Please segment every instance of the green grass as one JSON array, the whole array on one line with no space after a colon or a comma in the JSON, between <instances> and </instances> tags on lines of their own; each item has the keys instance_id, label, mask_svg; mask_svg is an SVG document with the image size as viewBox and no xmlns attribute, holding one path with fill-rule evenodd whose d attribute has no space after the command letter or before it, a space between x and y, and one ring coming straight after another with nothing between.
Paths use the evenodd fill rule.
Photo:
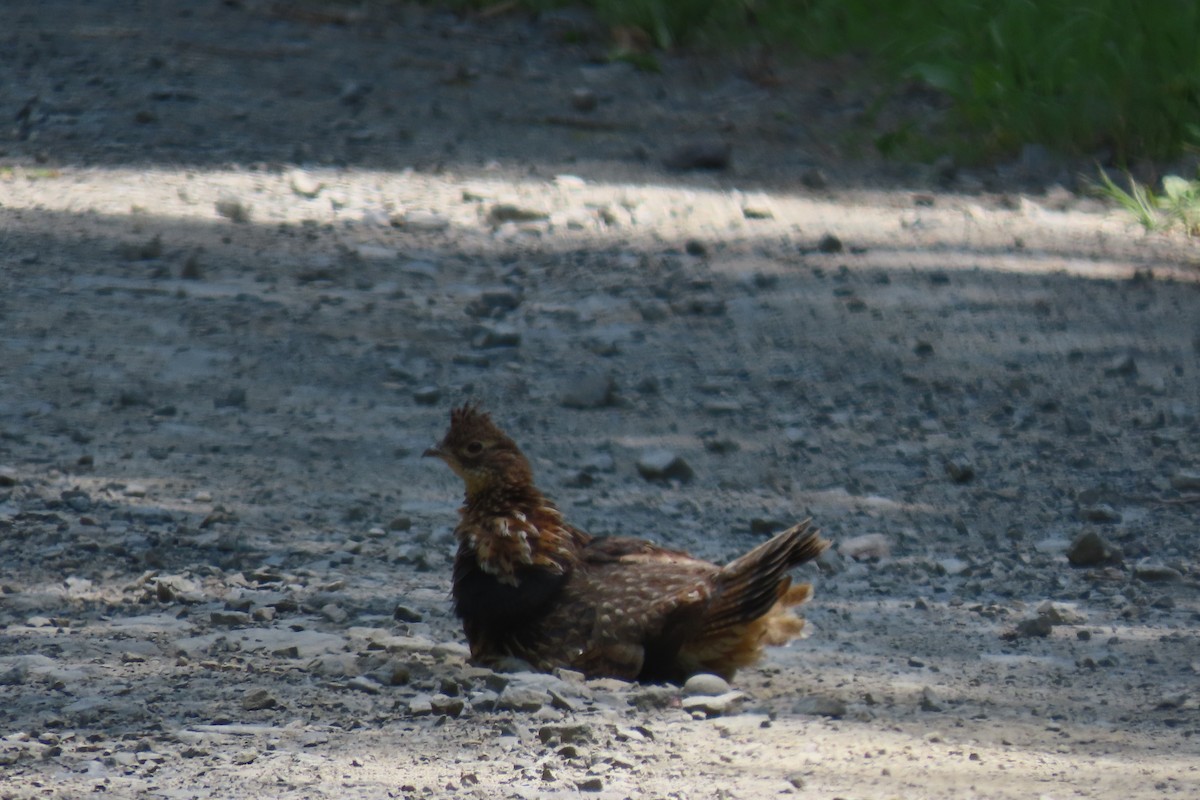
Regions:
<instances>
[{"instance_id":1,"label":"green grass","mask_svg":"<svg viewBox=\"0 0 1200 800\"><path fill-rule=\"evenodd\" d=\"M1119 164L1138 157L1169 158L1200 138L1200 6L1190 0L998 0L994 2L958 2L940 0L926 4L905 3L889 26L900 33L882 48L902 74L917 77L953 98L955 114L980 141L982 152L1015 152L1022 144L1036 142L1067 152L1086 153L1109 150ZM861 34L868 41L879 35L868 31Z\"/></svg>"},{"instance_id":2,"label":"green grass","mask_svg":"<svg viewBox=\"0 0 1200 800\"><path fill-rule=\"evenodd\" d=\"M1126 210L1148 231L1156 231L1179 227L1190 236L1200 235L1200 180L1188 180L1176 175L1167 175L1162 180L1163 189L1160 194L1156 194L1131 176L1126 176L1129 186L1128 191L1116 184L1105 171L1101 170L1099 183L1095 186L1097 193L1115 202Z\"/></svg>"},{"instance_id":3,"label":"green grass","mask_svg":"<svg viewBox=\"0 0 1200 800\"><path fill-rule=\"evenodd\" d=\"M791 16L782 15L783 29L808 53L828 54L850 50L863 53L902 81L915 79L946 93L954 102L952 113L966 136L961 150L984 156L1016 153L1023 144L1039 143L1063 152L1093 154L1108 150L1116 164L1142 157L1165 160L1200 142L1200 3L1188 0L901 0L889 4L862 0L809 0L796 4L805 7L808 25L801 31Z\"/></svg>"},{"instance_id":4,"label":"green grass","mask_svg":"<svg viewBox=\"0 0 1200 800\"><path fill-rule=\"evenodd\" d=\"M772 43L775 52L827 56L850 52L865 56L883 82L898 90L919 81L946 94L954 103L937 149L949 149L968 159L1013 155L1026 143L1039 143L1068 154L1101 155L1119 165L1141 158L1168 159L1200 143L1200 4L1194 0L797 0L583 0L605 23L641 28L660 49L691 45ZM901 129L882 132L885 146L901 145L909 134ZM521 0L521 5L534 11L565 4L559 0ZM931 127L915 120L911 137L927 136ZM488 6L488 0L443 0L446 4Z\"/></svg>"}]
</instances>

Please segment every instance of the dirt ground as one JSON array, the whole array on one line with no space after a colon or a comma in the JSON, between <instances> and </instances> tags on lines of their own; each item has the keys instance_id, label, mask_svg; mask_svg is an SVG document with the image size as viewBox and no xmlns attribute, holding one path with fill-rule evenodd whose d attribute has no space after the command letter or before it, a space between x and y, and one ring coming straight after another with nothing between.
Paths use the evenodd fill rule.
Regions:
<instances>
[{"instance_id":1,"label":"dirt ground","mask_svg":"<svg viewBox=\"0 0 1200 800\"><path fill-rule=\"evenodd\" d=\"M57 0L0 9L0 797L529 798L1121 798L1200 795L1200 447L1200 256L1192 241L1142 232L1077 189L1073 168L1031 148L1015 163L975 170L887 165L859 149L867 91L838 66L776 63L773 83L758 64L717 56L664 56L659 74L604 60L605 35L578 13L464 19L406 6ZM815 582L808 638L736 677L734 695L684 697L680 689L473 668L447 598L459 483L442 465L418 457L444 430L448 407L469 397L484 402L531 455L541 487L584 529L645 536L720 561L797 519L813 515L836 549L797 575ZM647 480L637 466L654 449L680 457L693 477Z\"/></svg>"}]
</instances>

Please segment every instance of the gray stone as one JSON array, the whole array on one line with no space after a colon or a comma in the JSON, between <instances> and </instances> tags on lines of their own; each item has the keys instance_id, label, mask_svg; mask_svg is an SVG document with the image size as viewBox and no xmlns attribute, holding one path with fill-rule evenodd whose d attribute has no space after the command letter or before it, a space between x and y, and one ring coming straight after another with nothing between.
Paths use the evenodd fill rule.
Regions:
<instances>
[{"instance_id":1,"label":"gray stone","mask_svg":"<svg viewBox=\"0 0 1200 800\"><path fill-rule=\"evenodd\" d=\"M516 309L522 301L522 296L515 291L508 289L484 290L468 303L465 309L468 314L475 317L483 318L499 316Z\"/></svg>"},{"instance_id":2,"label":"gray stone","mask_svg":"<svg viewBox=\"0 0 1200 800\"><path fill-rule=\"evenodd\" d=\"M1117 523L1121 521L1122 517L1121 513L1106 503L1097 503L1099 504L1084 506L1080 507L1077 512L1080 519L1088 522L1101 523Z\"/></svg>"},{"instance_id":3,"label":"gray stone","mask_svg":"<svg viewBox=\"0 0 1200 800\"><path fill-rule=\"evenodd\" d=\"M843 540L838 545L838 550L843 556L857 560L876 560L888 557L891 552L890 540L883 534L873 533L875 534L865 534Z\"/></svg>"},{"instance_id":4,"label":"gray stone","mask_svg":"<svg viewBox=\"0 0 1200 800\"><path fill-rule=\"evenodd\" d=\"M248 691L243 695L241 703L243 710L252 711L273 708L278 705L278 700L267 690L263 688L255 688Z\"/></svg>"},{"instance_id":5,"label":"gray stone","mask_svg":"<svg viewBox=\"0 0 1200 800\"><path fill-rule=\"evenodd\" d=\"M733 415L741 414L744 410L744 406L739 402L735 400L716 399L705 401L702 405L703 410L707 413L714 416Z\"/></svg>"},{"instance_id":6,"label":"gray stone","mask_svg":"<svg viewBox=\"0 0 1200 800\"><path fill-rule=\"evenodd\" d=\"M1143 559L1134 566L1134 576L1141 580L1151 582L1173 582L1182 580L1183 576L1180 571L1159 562L1147 559Z\"/></svg>"},{"instance_id":7,"label":"gray stone","mask_svg":"<svg viewBox=\"0 0 1200 800\"><path fill-rule=\"evenodd\" d=\"M15 663L8 666L0 667L0 686L13 686L25 684L29 674L29 670L26 665L19 663Z\"/></svg>"},{"instance_id":8,"label":"gray stone","mask_svg":"<svg viewBox=\"0 0 1200 800\"><path fill-rule=\"evenodd\" d=\"M742 213L744 218L750 220L765 220L774 218L774 213L765 199L758 199L745 203L742 208Z\"/></svg>"},{"instance_id":9,"label":"gray stone","mask_svg":"<svg viewBox=\"0 0 1200 800\"><path fill-rule=\"evenodd\" d=\"M419 388L413 392L413 397L414 401L421 405L436 405L440 400L442 395L441 388L435 385L427 385Z\"/></svg>"},{"instance_id":10,"label":"gray stone","mask_svg":"<svg viewBox=\"0 0 1200 800\"><path fill-rule=\"evenodd\" d=\"M516 329L509 326L497 325L492 327L483 327L472 339L472 346L478 349L488 349L514 347L520 346L521 336Z\"/></svg>"},{"instance_id":11,"label":"gray stone","mask_svg":"<svg viewBox=\"0 0 1200 800\"><path fill-rule=\"evenodd\" d=\"M922 690L920 704L920 710L928 712L941 712L945 710L943 702L931 687L926 687Z\"/></svg>"},{"instance_id":12,"label":"gray stone","mask_svg":"<svg viewBox=\"0 0 1200 800\"><path fill-rule=\"evenodd\" d=\"M680 698L680 692L678 688L666 686L644 686L633 692L629 699L636 708L644 711L648 710L663 709L670 707ZM621 682L619 686L614 686L615 693L628 693L630 686ZM597 680L590 683L595 687Z\"/></svg>"},{"instance_id":13,"label":"gray stone","mask_svg":"<svg viewBox=\"0 0 1200 800\"><path fill-rule=\"evenodd\" d=\"M975 467L967 457L963 455L957 455L946 461L944 467L947 475L956 483L962 484L970 482L975 476Z\"/></svg>"},{"instance_id":14,"label":"gray stone","mask_svg":"<svg viewBox=\"0 0 1200 800\"><path fill-rule=\"evenodd\" d=\"M436 232L444 230L449 227L450 221L443 216L434 212L425 210L411 210L402 214L391 217L390 222L392 226L402 228L416 232Z\"/></svg>"},{"instance_id":15,"label":"gray stone","mask_svg":"<svg viewBox=\"0 0 1200 800\"><path fill-rule=\"evenodd\" d=\"M231 756L231 762L236 765L248 765L254 763L259 756L259 751L249 748L245 748L238 751Z\"/></svg>"},{"instance_id":16,"label":"gray stone","mask_svg":"<svg viewBox=\"0 0 1200 800\"><path fill-rule=\"evenodd\" d=\"M213 399L214 408L235 408L242 409L246 408L247 402L247 393L245 389L241 387L231 387L227 392Z\"/></svg>"},{"instance_id":17,"label":"gray stone","mask_svg":"<svg viewBox=\"0 0 1200 800\"><path fill-rule=\"evenodd\" d=\"M384 636L371 639L374 644L391 653L409 654L430 653L435 644L431 639L421 636Z\"/></svg>"},{"instance_id":18,"label":"gray stone","mask_svg":"<svg viewBox=\"0 0 1200 800\"><path fill-rule=\"evenodd\" d=\"M324 185L307 172L300 169L293 169L288 174L289 186L293 193L300 196L308 198L315 198L321 191L324 187Z\"/></svg>"},{"instance_id":19,"label":"gray stone","mask_svg":"<svg viewBox=\"0 0 1200 800\"><path fill-rule=\"evenodd\" d=\"M91 510L93 503L92 499L86 491L79 489L66 490L60 494L60 498L74 511L81 513L85 513Z\"/></svg>"},{"instance_id":20,"label":"gray stone","mask_svg":"<svg viewBox=\"0 0 1200 800\"><path fill-rule=\"evenodd\" d=\"M844 250L844 246L840 238L832 234L827 233L821 237L817 244L818 251L825 254L833 254L840 253Z\"/></svg>"},{"instance_id":21,"label":"gray stone","mask_svg":"<svg viewBox=\"0 0 1200 800\"><path fill-rule=\"evenodd\" d=\"M309 662L306 667L308 671L314 674L332 678L355 677L361 673L355 655L348 653L328 653L317 656Z\"/></svg>"},{"instance_id":22,"label":"gray stone","mask_svg":"<svg viewBox=\"0 0 1200 800\"><path fill-rule=\"evenodd\" d=\"M793 705L793 711L798 714L839 718L845 716L848 710L846 703L838 698L822 695L812 695L798 699Z\"/></svg>"},{"instance_id":23,"label":"gray stone","mask_svg":"<svg viewBox=\"0 0 1200 800\"><path fill-rule=\"evenodd\" d=\"M670 315L671 309L667 304L656 300L646 300L636 304L637 310L643 321L648 322L659 322L667 319Z\"/></svg>"},{"instance_id":24,"label":"gray stone","mask_svg":"<svg viewBox=\"0 0 1200 800\"><path fill-rule=\"evenodd\" d=\"M251 208L238 198L231 196L224 196L216 202L215 209L218 215L236 223L246 223L250 221L251 217Z\"/></svg>"},{"instance_id":25,"label":"gray stone","mask_svg":"<svg viewBox=\"0 0 1200 800\"><path fill-rule=\"evenodd\" d=\"M1058 602L1047 600L1037 606L1038 615L1046 618L1054 625L1077 625L1086 623L1087 619L1086 614L1080 611L1075 604Z\"/></svg>"},{"instance_id":26,"label":"gray stone","mask_svg":"<svg viewBox=\"0 0 1200 800\"><path fill-rule=\"evenodd\" d=\"M437 693L432 696L429 701L433 713L453 717L457 717L461 715L466 708L466 699L460 696L452 696L441 693Z\"/></svg>"},{"instance_id":27,"label":"gray stone","mask_svg":"<svg viewBox=\"0 0 1200 800\"><path fill-rule=\"evenodd\" d=\"M664 164L669 168L677 170L724 170L730 166L733 147L728 141L699 141L687 143L676 148L664 160Z\"/></svg>"},{"instance_id":28,"label":"gray stone","mask_svg":"<svg viewBox=\"0 0 1200 800\"><path fill-rule=\"evenodd\" d=\"M970 564L962 560L952 557L937 561L936 563L939 569L945 574L951 576L957 576L967 572L970 568Z\"/></svg>"},{"instance_id":29,"label":"gray stone","mask_svg":"<svg viewBox=\"0 0 1200 800\"><path fill-rule=\"evenodd\" d=\"M827 177L823 171L815 167L811 167L804 170L801 176L801 181L804 186L811 189L824 189L828 187L829 181Z\"/></svg>"},{"instance_id":30,"label":"gray stone","mask_svg":"<svg viewBox=\"0 0 1200 800\"><path fill-rule=\"evenodd\" d=\"M1085 531L1075 538L1067 549L1067 558L1072 565L1082 567L1098 565L1120 560L1121 556L1120 550L1095 531Z\"/></svg>"},{"instance_id":31,"label":"gray stone","mask_svg":"<svg viewBox=\"0 0 1200 800\"><path fill-rule=\"evenodd\" d=\"M616 400L616 383L611 374L595 372L587 374L573 379L563 392L561 401L563 406L576 409L594 409L613 405Z\"/></svg>"},{"instance_id":32,"label":"gray stone","mask_svg":"<svg viewBox=\"0 0 1200 800\"><path fill-rule=\"evenodd\" d=\"M683 710L691 712L702 712L709 717L716 716L721 716L736 712L747 696L742 692L735 690L718 695L697 695L683 698L682 703Z\"/></svg>"},{"instance_id":33,"label":"gray stone","mask_svg":"<svg viewBox=\"0 0 1200 800\"><path fill-rule=\"evenodd\" d=\"M320 612L327 620L336 624L341 624L347 621L349 617L348 613L336 603L328 603L321 607Z\"/></svg>"},{"instance_id":34,"label":"gray stone","mask_svg":"<svg viewBox=\"0 0 1200 800\"><path fill-rule=\"evenodd\" d=\"M540 221L547 219L549 215L544 212L526 208L510 203L500 203L493 206L489 211L487 217L490 224L494 226L510 222L516 223Z\"/></svg>"},{"instance_id":35,"label":"gray stone","mask_svg":"<svg viewBox=\"0 0 1200 800\"><path fill-rule=\"evenodd\" d=\"M532 686L516 684L509 684L500 694L496 701L496 710L531 712L539 710L551 702L552 698L548 691Z\"/></svg>"},{"instance_id":36,"label":"gray stone","mask_svg":"<svg viewBox=\"0 0 1200 800\"><path fill-rule=\"evenodd\" d=\"M174 644L175 652L191 657L202 655L220 638L244 651L263 651L284 657L299 658L312 658L321 653L343 651L346 641L342 636L314 631L251 627L224 631L176 640Z\"/></svg>"},{"instance_id":37,"label":"gray stone","mask_svg":"<svg viewBox=\"0 0 1200 800\"><path fill-rule=\"evenodd\" d=\"M1089 434L1092 429L1090 421L1083 413L1069 411L1064 414L1064 426L1067 434L1076 436Z\"/></svg>"},{"instance_id":38,"label":"gray stone","mask_svg":"<svg viewBox=\"0 0 1200 800\"><path fill-rule=\"evenodd\" d=\"M1111 377L1122 376L1130 376L1137 375L1138 371L1136 362L1132 355L1125 354L1114 358L1104 369L1104 374Z\"/></svg>"},{"instance_id":39,"label":"gray stone","mask_svg":"<svg viewBox=\"0 0 1200 800\"><path fill-rule=\"evenodd\" d=\"M360 675L352 678L346 683L346 687L369 694L379 694L382 689L382 685L368 676Z\"/></svg>"},{"instance_id":40,"label":"gray stone","mask_svg":"<svg viewBox=\"0 0 1200 800\"><path fill-rule=\"evenodd\" d=\"M597 107L598 101L596 93L592 90L585 87L573 89L571 95L571 106L574 110L582 112L588 112L592 111Z\"/></svg>"},{"instance_id":41,"label":"gray stone","mask_svg":"<svg viewBox=\"0 0 1200 800\"><path fill-rule=\"evenodd\" d=\"M740 449L740 445L738 441L729 437L717 436L710 438L704 438L703 444L706 451L717 454L724 455L736 452Z\"/></svg>"},{"instance_id":42,"label":"gray stone","mask_svg":"<svg viewBox=\"0 0 1200 800\"><path fill-rule=\"evenodd\" d=\"M418 610L399 603L393 610L393 618L399 621L404 622L415 623L423 621L424 615Z\"/></svg>"},{"instance_id":43,"label":"gray stone","mask_svg":"<svg viewBox=\"0 0 1200 800\"><path fill-rule=\"evenodd\" d=\"M1049 616L1040 614L1036 616L1022 620L1017 625L1015 631L1015 636L1022 638L1040 638L1049 636L1052 631L1054 624Z\"/></svg>"},{"instance_id":44,"label":"gray stone","mask_svg":"<svg viewBox=\"0 0 1200 800\"><path fill-rule=\"evenodd\" d=\"M1171 479L1171 486L1178 490L1200 490L1200 471L1196 470L1179 470Z\"/></svg>"},{"instance_id":45,"label":"gray stone","mask_svg":"<svg viewBox=\"0 0 1200 800\"><path fill-rule=\"evenodd\" d=\"M662 449L656 449L643 452L637 460L636 465L637 470L642 477L649 481L663 481L678 480L684 482L690 481L694 476L694 472L688 463L680 456L670 450Z\"/></svg>"},{"instance_id":46,"label":"gray stone","mask_svg":"<svg viewBox=\"0 0 1200 800\"><path fill-rule=\"evenodd\" d=\"M683 687L683 693L685 697L698 696L715 696L725 694L731 690L729 683L717 674L699 673L688 678Z\"/></svg>"},{"instance_id":47,"label":"gray stone","mask_svg":"<svg viewBox=\"0 0 1200 800\"><path fill-rule=\"evenodd\" d=\"M594 741L596 737L591 724L571 722L571 723L543 725L538 731L538 738L544 744L575 744Z\"/></svg>"}]
</instances>

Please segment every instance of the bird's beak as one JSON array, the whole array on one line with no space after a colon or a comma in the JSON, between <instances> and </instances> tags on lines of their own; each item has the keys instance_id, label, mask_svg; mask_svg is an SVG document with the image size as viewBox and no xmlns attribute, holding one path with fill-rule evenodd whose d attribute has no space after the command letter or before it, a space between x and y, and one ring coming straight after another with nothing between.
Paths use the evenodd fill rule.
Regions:
<instances>
[{"instance_id":1,"label":"bird's beak","mask_svg":"<svg viewBox=\"0 0 1200 800\"><path fill-rule=\"evenodd\" d=\"M444 460L447 454L439 447L435 445L426 449L423 453L421 457L436 457Z\"/></svg>"}]
</instances>

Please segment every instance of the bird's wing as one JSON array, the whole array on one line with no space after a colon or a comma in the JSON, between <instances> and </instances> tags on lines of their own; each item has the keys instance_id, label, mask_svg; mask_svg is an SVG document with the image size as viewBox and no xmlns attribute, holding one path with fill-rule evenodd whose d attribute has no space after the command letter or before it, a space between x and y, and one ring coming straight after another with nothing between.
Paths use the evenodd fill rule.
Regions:
<instances>
[{"instance_id":1,"label":"bird's wing","mask_svg":"<svg viewBox=\"0 0 1200 800\"><path fill-rule=\"evenodd\" d=\"M562 607L553 614L564 618L561 624L571 624L581 633L586 629L575 667L586 672L615 675L629 679L650 675L667 677L681 644L699 628L711 598L712 578L720 569L713 564L637 539L596 539L584 550L583 561L564 591Z\"/></svg>"}]
</instances>

